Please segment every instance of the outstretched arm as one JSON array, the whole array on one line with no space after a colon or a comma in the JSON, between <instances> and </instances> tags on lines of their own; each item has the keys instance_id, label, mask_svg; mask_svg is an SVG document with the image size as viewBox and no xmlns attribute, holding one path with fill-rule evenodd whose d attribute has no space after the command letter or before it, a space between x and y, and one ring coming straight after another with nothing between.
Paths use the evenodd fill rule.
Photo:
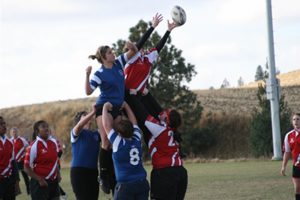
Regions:
<instances>
[{"instance_id":1,"label":"outstretched arm","mask_svg":"<svg viewBox=\"0 0 300 200\"><path fill-rule=\"evenodd\" d=\"M96 112L96 110L95 106L93 106L93 110L92 111L82 118L80 120L75 126L73 129L73 132L76 136L79 135L84 126L89 122Z\"/></svg>"},{"instance_id":2,"label":"outstretched arm","mask_svg":"<svg viewBox=\"0 0 300 200\"><path fill-rule=\"evenodd\" d=\"M137 120L132 110L129 105L125 102L124 102L122 106L124 109L127 115L129 120L133 125L137 125Z\"/></svg>"},{"instance_id":3,"label":"outstretched arm","mask_svg":"<svg viewBox=\"0 0 300 200\"><path fill-rule=\"evenodd\" d=\"M125 45L127 49L128 49L130 50L125 53L128 60L129 60L136 54L138 50L136 46L136 44L135 46L132 42L128 41Z\"/></svg>"},{"instance_id":4,"label":"outstretched arm","mask_svg":"<svg viewBox=\"0 0 300 200\"><path fill-rule=\"evenodd\" d=\"M156 46L156 50L158 51L158 54L164 46L171 32L174 28L178 26L175 22L171 22L171 24L168 19L167 24L168 22L168 28L164 35L161 39Z\"/></svg>"},{"instance_id":5,"label":"outstretched arm","mask_svg":"<svg viewBox=\"0 0 300 200\"><path fill-rule=\"evenodd\" d=\"M152 23L149 29L145 32L141 38L137 43L136 45L138 49L139 50L140 50L150 36L153 31L163 19L162 15L157 13L156 14L152 19Z\"/></svg>"}]
</instances>

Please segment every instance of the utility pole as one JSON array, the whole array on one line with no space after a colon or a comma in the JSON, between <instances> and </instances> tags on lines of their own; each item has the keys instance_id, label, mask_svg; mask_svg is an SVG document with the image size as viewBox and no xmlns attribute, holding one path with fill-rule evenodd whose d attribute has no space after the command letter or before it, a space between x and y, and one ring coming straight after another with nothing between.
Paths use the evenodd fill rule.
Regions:
<instances>
[{"instance_id":1,"label":"utility pole","mask_svg":"<svg viewBox=\"0 0 300 200\"><path fill-rule=\"evenodd\" d=\"M271 0L266 0L267 19L268 41L268 53L269 77L267 81L267 85L266 89L267 97L270 101L271 111L272 131L273 147L273 155L272 160L282 160L281 142L280 131L280 121L279 114L280 116L279 107L279 87L280 87L279 83L276 78L275 64L274 47L273 29L272 18L272 11Z\"/></svg>"}]
</instances>

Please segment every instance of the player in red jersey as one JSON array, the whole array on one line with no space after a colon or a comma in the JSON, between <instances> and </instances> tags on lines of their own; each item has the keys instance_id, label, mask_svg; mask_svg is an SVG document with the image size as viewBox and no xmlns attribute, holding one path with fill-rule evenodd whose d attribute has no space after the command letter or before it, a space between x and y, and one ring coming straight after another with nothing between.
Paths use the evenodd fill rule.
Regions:
<instances>
[{"instance_id":1,"label":"player in red jersey","mask_svg":"<svg viewBox=\"0 0 300 200\"><path fill-rule=\"evenodd\" d=\"M183 167L183 163L179 151L179 146L178 142L174 138L174 133L182 123L181 116L176 110L170 110L167 115L163 122L159 121L154 117L150 115L145 108L142 103L138 102L135 106L137 111L136 115L141 124L143 122L151 134L148 144L150 155L151 155L153 168L151 172L151 199L160 200L180 200L184 199L187 187L188 180L187 173L186 169Z\"/></svg>"},{"instance_id":2,"label":"player in red jersey","mask_svg":"<svg viewBox=\"0 0 300 200\"><path fill-rule=\"evenodd\" d=\"M300 134L300 113L297 113L292 115L292 124L294 128L295 129L291 131L286 134L284 141L284 155L282 163L281 174L284 176L286 176L285 172L288 161L292 155L293 161L293 168L292 179L294 187L295 193L295 198L296 200L300 200Z\"/></svg>"},{"instance_id":3,"label":"player in red jersey","mask_svg":"<svg viewBox=\"0 0 300 200\"><path fill-rule=\"evenodd\" d=\"M18 185L19 181L16 180L19 179L18 174L17 167L15 162L14 153L13 142L5 135L7 130L6 126L6 122L2 116L0 116L0 199L7 200L15 200L16 191L15 190Z\"/></svg>"},{"instance_id":4,"label":"player in red jersey","mask_svg":"<svg viewBox=\"0 0 300 200\"><path fill-rule=\"evenodd\" d=\"M125 100L133 110L136 114L136 106L135 108L136 101L141 101L144 105L148 112L153 116L157 118L159 114L163 112L163 110L154 97L152 96L147 87L148 81L153 63L157 61L160 52L164 46L171 32L174 28L178 26L176 23L168 21L168 28L164 35L154 48L147 52L142 49L138 52L129 60L125 66L125 85L126 91L125 96ZM148 38L150 34L154 29L151 27L147 30L148 36L141 39L137 45L138 48L140 43L145 43ZM149 132L145 128L143 124L139 124L144 133L149 135ZM147 143L148 136L144 138Z\"/></svg>"},{"instance_id":5,"label":"player in red jersey","mask_svg":"<svg viewBox=\"0 0 300 200\"><path fill-rule=\"evenodd\" d=\"M18 170L22 172L21 173L23 177L25 183L26 189L28 196L30 193L30 191L29 178L27 174L24 170L24 162L25 152L28 145L29 147L29 144L27 140L19 135L19 129L16 127L14 127L10 129L10 135L13 142L14 146L15 159L17 164Z\"/></svg>"},{"instance_id":6,"label":"player in red jersey","mask_svg":"<svg viewBox=\"0 0 300 200\"><path fill-rule=\"evenodd\" d=\"M24 168L25 170L31 178L30 186L31 192L31 196L32 200L38 200L59 199L59 195L60 195L58 183L61 180L58 167L58 155L59 149L56 140L51 137L50 135L48 123L45 121L41 120L34 123L34 132L37 136L36 138L30 145L26 150L26 153L24 161Z\"/></svg>"}]
</instances>

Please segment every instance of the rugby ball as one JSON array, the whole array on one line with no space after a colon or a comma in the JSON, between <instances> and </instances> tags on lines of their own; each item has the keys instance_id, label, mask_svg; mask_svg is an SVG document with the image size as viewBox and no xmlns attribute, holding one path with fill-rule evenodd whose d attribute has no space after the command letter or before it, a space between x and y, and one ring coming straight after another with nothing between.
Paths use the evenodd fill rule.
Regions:
<instances>
[{"instance_id":1,"label":"rugby ball","mask_svg":"<svg viewBox=\"0 0 300 200\"><path fill-rule=\"evenodd\" d=\"M171 9L171 16L174 22L178 25L183 25L186 21L186 14L184 10L184 9L177 5L175 6Z\"/></svg>"}]
</instances>

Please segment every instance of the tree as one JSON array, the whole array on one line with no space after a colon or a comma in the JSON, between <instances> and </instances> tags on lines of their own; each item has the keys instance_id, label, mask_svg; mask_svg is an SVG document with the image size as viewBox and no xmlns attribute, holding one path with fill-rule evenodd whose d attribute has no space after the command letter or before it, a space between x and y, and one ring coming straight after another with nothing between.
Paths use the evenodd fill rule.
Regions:
<instances>
[{"instance_id":1,"label":"tree","mask_svg":"<svg viewBox=\"0 0 300 200\"><path fill-rule=\"evenodd\" d=\"M264 72L261 66L262 65L259 65L256 70L255 79L255 81L262 80L264 80L264 76L265 76Z\"/></svg>"},{"instance_id":2,"label":"tree","mask_svg":"<svg viewBox=\"0 0 300 200\"><path fill-rule=\"evenodd\" d=\"M242 77L241 76L238 80L238 86L240 87L244 85L244 81Z\"/></svg>"},{"instance_id":3,"label":"tree","mask_svg":"<svg viewBox=\"0 0 300 200\"><path fill-rule=\"evenodd\" d=\"M230 86L230 85L229 81L225 78L223 81L221 86L220 87L221 89L225 88L229 88Z\"/></svg>"},{"instance_id":4,"label":"tree","mask_svg":"<svg viewBox=\"0 0 300 200\"><path fill-rule=\"evenodd\" d=\"M189 90L187 86L183 84L191 81L192 77L196 75L195 66L186 62L182 55L182 51L178 49L173 45L171 43L171 38L170 36L164 47L160 52L159 60L153 65L150 78L149 80L150 90L152 94L164 108L175 108L183 113L184 124L183 129L185 131L191 131L195 124L199 122L201 115L203 109L198 99L196 94ZM140 39L144 32L149 28L149 24L141 19L135 26L129 29L130 34L128 39L136 43ZM162 37L155 31L147 41L143 47L145 49L150 49L154 47ZM118 40L113 46L117 53L121 53L125 44L125 40Z\"/></svg>"},{"instance_id":5,"label":"tree","mask_svg":"<svg viewBox=\"0 0 300 200\"><path fill-rule=\"evenodd\" d=\"M273 150L272 141L272 135L271 116L270 103L266 96L266 89L264 85L259 85L257 93L259 104L258 108L254 109L252 114L252 118L250 126L250 142L252 151L255 156L270 156ZM281 138L283 142L284 134L290 129L290 121L291 111L288 107L286 102L284 100L284 96L282 95L279 102L280 111L280 116Z\"/></svg>"}]
</instances>

